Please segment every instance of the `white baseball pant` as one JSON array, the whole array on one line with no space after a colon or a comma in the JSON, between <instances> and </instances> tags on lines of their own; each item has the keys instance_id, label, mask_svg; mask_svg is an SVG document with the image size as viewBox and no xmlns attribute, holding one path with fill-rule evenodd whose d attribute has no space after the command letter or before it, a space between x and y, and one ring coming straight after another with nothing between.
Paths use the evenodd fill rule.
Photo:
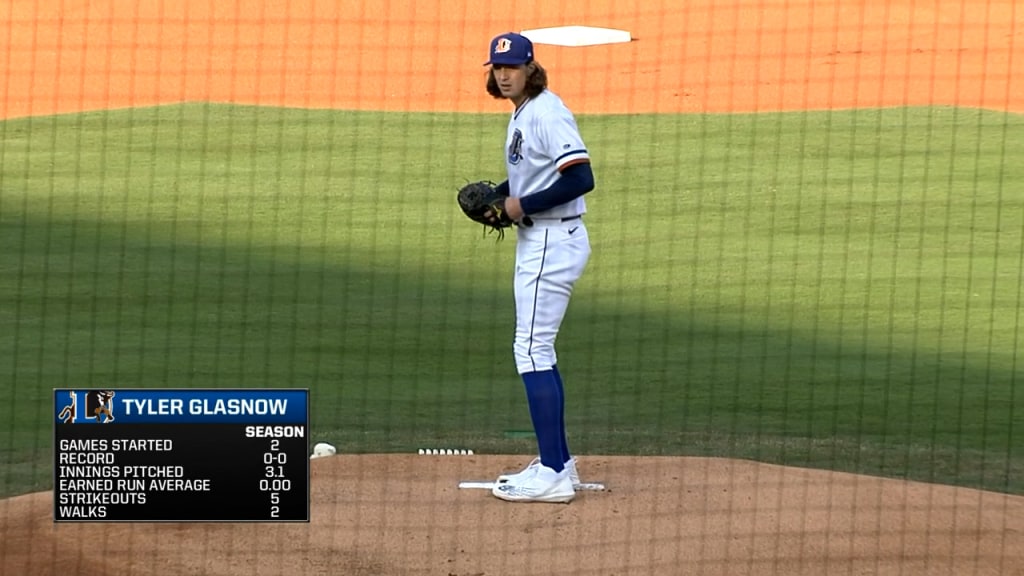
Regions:
<instances>
[{"instance_id":1,"label":"white baseball pant","mask_svg":"<svg viewBox=\"0 0 1024 576\"><path fill-rule=\"evenodd\" d=\"M531 227L517 227L516 262L514 288L516 308L516 329L513 349L518 374L552 369L557 362L555 343L559 329L566 312L575 283L583 273L591 252L588 234L582 218L563 222L558 219L543 220L537 219Z\"/></svg>"}]
</instances>

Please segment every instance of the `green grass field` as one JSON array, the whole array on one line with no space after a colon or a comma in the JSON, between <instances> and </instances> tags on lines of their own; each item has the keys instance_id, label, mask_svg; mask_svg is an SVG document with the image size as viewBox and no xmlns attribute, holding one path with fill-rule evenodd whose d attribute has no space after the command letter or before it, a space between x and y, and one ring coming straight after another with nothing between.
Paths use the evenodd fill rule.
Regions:
<instances>
[{"instance_id":1,"label":"green grass field","mask_svg":"<svg viewBox=\"0 0 1024 576\"><path fill-rule=\"evenodd\" d=\"M566 379L571 445L577 453L719 455L1024 492L1024 162L1024 116L949 108L714 116L584 116L579 123L593 156L598 188L588 198L593 255L559 339L559 364ZM408 451L438 445L530 454L534 441L509 434L531 426L511 354L513 237L500 244L462 216L454 202L455 188L470 179L502 177L505 115L384 114L188 105L0 121L0 495L50 488L53 387L309 387L315 436L349 452Z\"/></svg>"}]
</instances>

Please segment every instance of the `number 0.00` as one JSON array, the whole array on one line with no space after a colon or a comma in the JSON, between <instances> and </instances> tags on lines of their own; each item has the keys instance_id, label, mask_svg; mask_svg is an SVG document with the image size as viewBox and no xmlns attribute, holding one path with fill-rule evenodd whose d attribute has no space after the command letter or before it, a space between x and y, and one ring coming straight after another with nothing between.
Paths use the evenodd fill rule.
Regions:
<instances>
[{"instance_id":1,"label":"number 0.00","mask_svg":"<svg viewBox=\"0 0 1024 576\"><path fill-rule=\"evenodd\" d=\"M291 485L290 479L282 478L268 479L264 478L259 480L260 491L290 491Z\"/></svg>"}]
</instances>

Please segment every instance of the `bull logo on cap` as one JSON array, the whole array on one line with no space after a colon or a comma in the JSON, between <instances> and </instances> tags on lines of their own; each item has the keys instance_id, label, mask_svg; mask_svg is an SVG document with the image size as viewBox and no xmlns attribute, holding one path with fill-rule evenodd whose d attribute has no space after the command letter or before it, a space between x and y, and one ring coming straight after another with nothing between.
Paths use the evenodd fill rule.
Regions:
<instances>
[{"instance_id":1,"label":"bull logo on cap","mask_svg":"<svg viewBox=\"0 0 1024 576\"><path fill-rule=\"evenodd\" d=\"M496 43L494 53L506 53L510 51L512 46L511 40L507 38L499 38Z\"/></svg>"}]
</instances>

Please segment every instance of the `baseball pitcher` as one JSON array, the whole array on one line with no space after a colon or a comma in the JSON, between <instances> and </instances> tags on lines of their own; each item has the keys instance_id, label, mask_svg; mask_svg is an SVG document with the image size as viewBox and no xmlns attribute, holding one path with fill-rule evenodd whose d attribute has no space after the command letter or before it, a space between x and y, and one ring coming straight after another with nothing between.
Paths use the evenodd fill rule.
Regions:
<instances>
[{"instance_id":1,"label":"baseball pitcher","mask_svg":"<svg viewBox=\"0 0 1024 576\"><path fill-rule=\"evenodd\" d=\"M491 40L486 89L495 98L509 100L513 106L505 143L507 179L495 186L479 182L464 186L458 200L469 217L499 231L515 226L517 239L514 278L516 321L513 349L516 367L523 381L540 455L521 472L500 475L491 493L500 499L519 502L571 502L579 481L575 459L570 456L564 422L564 388L557 364L555 342L575 285L586 267L592 249L583 217L587 209L583 196L595 187L590 158L573 115L560 98L547 88L547 73L535 59L533 43L517 33L505 33Z\"/></svg>"}]
</instances>

